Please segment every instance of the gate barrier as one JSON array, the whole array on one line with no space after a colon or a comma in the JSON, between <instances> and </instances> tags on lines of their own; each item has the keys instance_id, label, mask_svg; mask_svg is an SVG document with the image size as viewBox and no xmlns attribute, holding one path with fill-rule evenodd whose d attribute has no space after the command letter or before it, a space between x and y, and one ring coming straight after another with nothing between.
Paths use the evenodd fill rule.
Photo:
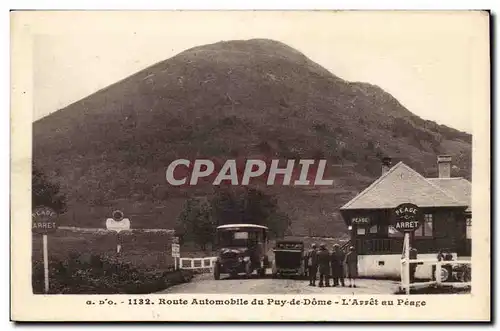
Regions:
<instances>
[{"instance_id":1,"label":"gate barrier","mask_svg":"<svg viewBox=\"0 0 500 331\"><path fill-rule=\"evenodd\" d=\"M444 283L450 286L471 286L470 275L465 276L465 271L463 277L463 281L455 282L453 280L453 267L449 268L446 268L447 266L460 265L460 264L471 265L471 260L462 260L438 261L437 257L434 259L410 259L410 236L405 234L403 245L403 252L401 260L401 279L400 288L405 290L406 294L410 294L410 288L424 287L432 285L440 286ZM414 263L423 264L427 263L435 266L433 277L432 281L422 282L411 282L410 277L410 265ZM452 281L443 282L441 277L448 272L451 273L445 278L450 278Z\"/></svg>"},{"instance_id":2,"label":"gate barrier","mask_svg":"<svg viewBox=\"0 0 500 331\"><path fill-rule=\"evenodd\" d=\"M447 275L449 272L445 266L452 266L450 270L452 270L454 265L471 265L471 260L465 260L438 261L437 259L407 259L403 258L401 261L401 288L405 290L408 295L410 292L410 288L424 287L432 285L442 286L440 285L459 286L463 287L467 286L471 286L471 280L467 279L464 281L453 281L453 273ZM435 268L433 276L433 280L425 282L410 282L409 265L415 263L422 264L425 263L435 265ZM443 276L444 276L452 281L443 281Z\"/></svg>"},{"instance_id":3,"label":"gate barrier","mask_svg":"<svg viewBox=\"0 0 500 331\"><path fill-rule=\"evenodd\" d=\"M198 270L204 272L212 272L217 257L205 257L203 258L180 258L180 268L183 269L194 270Z\"/></svg>"}]
</instances>

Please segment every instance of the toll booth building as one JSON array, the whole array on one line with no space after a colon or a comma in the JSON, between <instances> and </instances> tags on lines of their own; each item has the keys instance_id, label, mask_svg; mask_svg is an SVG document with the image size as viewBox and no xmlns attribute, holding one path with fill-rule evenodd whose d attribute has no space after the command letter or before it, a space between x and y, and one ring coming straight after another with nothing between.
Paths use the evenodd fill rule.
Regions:
<instances>
[{"instance_id":1,"label":"toll booth building","mask_svg":"<svg viewBox=\"0 0 500 331\"><path fill-rule=\"evenodd\" d=\"M340 211L350 231L350 245L354 246L358 254L358 272L360 277L400 277L404 234L395 229L391 224L394 210L399 204L410 203L418 206L422 214L421 226L411 236L411 246L417 249L419 259L437 259L438 250L444 250L453 255L453 259L470 257L471 238L470 240L471 213L470 209L471 183L463 178L450 177L451 171L451 156L438 156L439 178L426 178L402 162L398 163L392 167L389 157L383 160L381 176L367 188L342 207ZM427 279L432 277L432 264L422 264L417 267L415 277Z\"/></svg>"}]
</instances>

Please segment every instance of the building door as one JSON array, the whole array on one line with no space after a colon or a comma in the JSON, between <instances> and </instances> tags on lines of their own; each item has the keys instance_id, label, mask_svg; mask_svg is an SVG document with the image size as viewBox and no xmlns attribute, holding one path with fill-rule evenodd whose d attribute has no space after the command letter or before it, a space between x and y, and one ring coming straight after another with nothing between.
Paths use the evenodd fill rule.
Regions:
<instances>
[{"instance_id":1,"label":"building door","mask_svg":"<svg viewBox=\"0 0 500 331\"><path fill-rule=\"evenodd\" d=\"M462 237L462 242L464 243L460 246L463 247L463 252L459 255L464 256L471 257L471 252L472 248L471 241L471 230L472 222L471 215L467 215L466 220L466 225L465 236Z\"/></svg>"}]
</instances>

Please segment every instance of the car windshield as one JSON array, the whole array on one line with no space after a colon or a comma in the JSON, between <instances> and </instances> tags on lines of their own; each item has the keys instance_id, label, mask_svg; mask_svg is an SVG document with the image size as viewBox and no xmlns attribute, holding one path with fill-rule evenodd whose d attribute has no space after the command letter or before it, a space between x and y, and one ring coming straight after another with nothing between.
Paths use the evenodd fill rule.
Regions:
<instances>
[{"instance_id":1,"label":"car windshield","mask_svg":"<svg viewBox=\"0 0 500 331\"><path fill-rule=\"evenodd\" d=\"M219 237L219 245L222 247L250 247L256 244L261 241L263 236L261 231L248 229L226 229L222 230L219 230L218 239Z\"/></svg>"},{"instance_id":2,"label":"car windshield","mask_svg":"<svg viewBox=\"0 0 500 331\"><path fill-rule=\"evenodd\" d=\"M276 248L279 249L285 249L302 250L303 248L303 243L284 242L279 242L276 244Z\"/></svg>"}]
</instances>

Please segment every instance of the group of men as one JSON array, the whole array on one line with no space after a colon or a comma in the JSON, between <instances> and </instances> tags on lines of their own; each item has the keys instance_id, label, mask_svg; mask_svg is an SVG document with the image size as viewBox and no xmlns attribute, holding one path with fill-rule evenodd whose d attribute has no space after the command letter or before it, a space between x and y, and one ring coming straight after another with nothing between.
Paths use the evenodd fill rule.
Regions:
<instances>
[{"instance_id":1,"label":"group of men","mask_svg":"<svg viewBox=\"0 0 500 331\"><path fill-rule=\"evenodd\" d=\"M339 244L334 244L332 253L327 249L325 244L320 244L319 250L316 244L312 244L311 248L306 255L306 269L308 273L310 286L316 286L316 281L318 272L319 270L319 287L330 287L330 275L333 280L333 286L345 286L345 281L346 275L349 282L348 287L356 287L355 280L357 277L357 256L353 246L350 247L348 253L346 254L341 250Z\"/></svg>"}]
</instances>

